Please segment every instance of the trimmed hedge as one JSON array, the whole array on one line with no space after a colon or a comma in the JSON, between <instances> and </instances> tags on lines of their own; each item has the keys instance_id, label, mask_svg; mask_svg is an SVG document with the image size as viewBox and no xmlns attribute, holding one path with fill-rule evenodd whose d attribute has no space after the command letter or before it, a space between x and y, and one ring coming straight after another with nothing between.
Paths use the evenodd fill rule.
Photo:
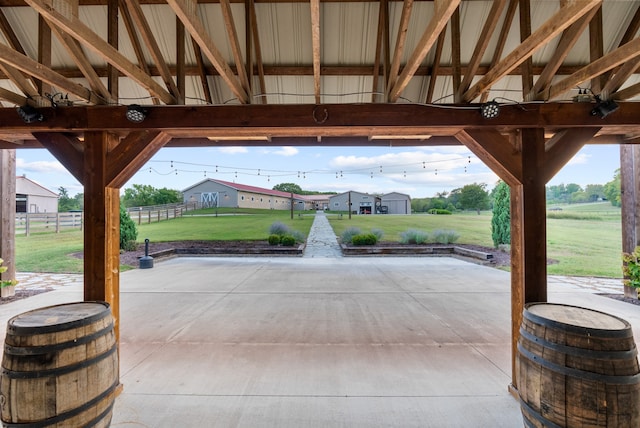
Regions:
<instances>
[{"instance_id":1,"label":"trimmed hedge","mask_svg":"<svg viewBox=\"0 0 640 428\"><path fill-rule=\"evenodd\" d=\"M359 234L352 237L352 244L356 246L374 245L377 243L378 239L373 233L368 233L366 234Z\"/></svg>"}]
</instances>

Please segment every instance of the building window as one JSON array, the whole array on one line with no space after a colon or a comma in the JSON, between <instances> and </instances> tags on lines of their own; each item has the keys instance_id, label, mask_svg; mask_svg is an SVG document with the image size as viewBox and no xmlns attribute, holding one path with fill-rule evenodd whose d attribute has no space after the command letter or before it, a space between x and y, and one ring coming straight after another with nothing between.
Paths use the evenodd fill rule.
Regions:
<instances>
[{"instance_id":1,"label":"building window","mask_svg":"<svg viewBox=\"0 0 640 428\"><path fill-rule=\"evenodd\" d=\"M241 197L242 202L243 201L244 201L245 198L243 194Z\"/></svg>"}]
</instances>

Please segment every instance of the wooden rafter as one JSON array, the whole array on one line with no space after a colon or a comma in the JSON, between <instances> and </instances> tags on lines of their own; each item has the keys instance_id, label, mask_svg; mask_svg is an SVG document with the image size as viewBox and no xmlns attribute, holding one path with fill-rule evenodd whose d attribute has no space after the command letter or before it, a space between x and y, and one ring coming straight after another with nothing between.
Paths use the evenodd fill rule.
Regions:
<instances>
[{"instance_id":1,"label":"wooden rafter","mask_svg":"<svg viewBox=\"0 0 640 428\"><path fill-rule=\"evenodd\" d=\"M25 0L29 5L53 23L82 43L115 67L148 90L167 104L175 104L175 98L147 74L128 60L126 57L93 31L77 17L73 16L67 16L57 11L50 5L43 0Z\"/></svg>"},{"instance_id":2,"label":"wooden rafter","mask_svg":"<svg viewBox=\"0 0 640 428\"><path fill-rule=\"evenodd\" d=\"M151 57L158 68L161 76L169 92L176 100L182 98L180 94L162 53L155 38L139 3L134 1L125 1L126 6L148 50Z\"/></svg>"},{"instance_id":3,"label":"wooden rafter","mask_svg":"<svg viewBox=\"0 0 640 428\"><path fill-rule=\"evenodd\" d=\"M388 94L394 86L397 80L400 70L400 64L404 51L409 24L413 4L413 0L404 0L398 31L395 48L393 54L393 58L390 64L390 68L388 74L388 79L386 83L387 93Z\"/></svg>"},{"instance_id":4,"label":"wooden rafter","mask_svg":"<svg viewBox=\"0 0 640 428\"><path fill-rule=\"evenodd\" d=\"M250 96L250 87L246 69L245 69L237 33L229 0L220 0L220 5L225 25L229 39L231 49L236 65L237 74L241 84L247 94Z\"/></svg>"},{"instance_id":5,"label":"wooden rafter","mask_svg":"<svg viewBox=\"0 0 640 428\"><path fill-rule=\"evenodd\" d=\"M192 37L197 43L204 54L211 62L218 71L223 79L237 98L239 102L245 104L249 102L249 98L248 94L237 77L233 73L228 64L205 30L204 26L197 14L197 3L191 0L167 0L168 3L174 11Z\"/></svg>"},{"instance_id":6,"label":"wooden rafter","mask_svg":"<svg viewBox=\"0 0 640 428\"><path fill-rule=\"evenodd\" d=\"M602 8L597 8L596 13L590 21L589 24L589 35L590 57L590 63L600 58L604 55L603 28L603 21ZM591 91L595 93L601 93L603 85L603 74L594 76L591 80Z\"/></svg>"},{"instance_id":7,"label":"wooden rafter","mask_svg":"<svg viewBox=\"0 0 640 428\"><path fill-rule=\"evenodd\" d=\"M70 56L76 64L86 79L92 91L96 92L98 94L108 102L113 102L111 94L107 88L103 83L84 53L81 46L78 41L59 29L54 25L49 24L49 26L58 39L65 48Z\"/></svg>"},{"instance_id":8,"label":"wooden rafter","mask_svg":"<svg viewBox=\"0 0 640 428\"><path fill-rule=\"evenodd\" d=\"M321 91L320 72L320 0L310 0L311 29L312 51L313 63L314 85L314 95L316 104L320 104L321 100L320 89Z\"/></svg>"},{"instance_id":9,"label":"wooden rafter","mask_svg":"<svg viewBox=\"0 0 640 428\"><path fill-rule=\"evenodd\" d=\"M486 74L464 94L463 100L469 102L484 92L488 91L496 82L521 64L535 52L593 8L600 5L603 0L590 0L586 1L576 1L563 7L548 20L543 24L530 36Z\"/></svg>"},{"instance_id":10,"label":"wooden rafter","mask_svg":"<svg viewBox=\"0 0 640 428\"><path fill-rule=\"evenodd\" d=\"M440 64L442 56L442 53L446 36L446 32L443 30L439 36L436 44L436 48L434 56L434 61L431 74L429 79L429 83L427 91L427 95L425 101L427 103L431 103L433 100L433 95L435 90L435 86L436 80L440 72Z\"/></svg>"},{"instance_id":11,"label":"wooden rafter","mask_svg":"<svg viewBox=\"0 0 640 428\"><path fill-rule=\"evenodd\" d=\"M119 0L121 13L125 26L137 60L138 65L146 74L150 74L150 69L145 59L143 49L137 33L133 18L127 5L125 0ZM160 101L156 98L152 99L153 104L158 105ZM158 75L160 72L158 69Z\"/></svg>"},{"instance_id":12,"label":"wooden rafter","mask_svg":"<svg viewBox=\"0 0 640 428\"><path fill-rule=\"evenodd\" d=\"M465 92L470 86L488 46L492 36L498 24L504 10L507 4L507 0L498 0L493 2L491 9L477 42L473 53L460 86L460 92Z\"/></svg>"},{"instance_id":13,"label":"wooden rafter","mask_svg":"<svg viewBox=\"0 0 640 428\"><path fill-rule=\"evenodd\" d=\"M18 38L2 10L0 10L0 30L4 36L10 46L21 54L26 55L26 54ZM35 79L31 82L34 88L38 86L37 81L36 83ZM40 39L40 30L39 32L39 41Z\"/></svg>"},{"instance_id":14,"label":"wooden rafter","mask_svg":"<svg viewBox=\"0 0 640 428\"><path fill-rule=\"evenodd\" d=\"M109 187L113 187L120 188L159 150L170 140L170 136L160 131L154 131L144 130L131 133L120 141L118 145L107 154L107 165L106 180Z\"/></svg>"},{"instance_id":15,"label":"wooden rafter","mask_svg":"<svg viewBox=\"0 0 640 428\"><path fill-rule=\"evenodd\" d=\"M372 81L372 91L371 102L375 102L378 100L382 101L383 99L378 96L379 88L379 80L382 56L384 29L387 10L387 4L386 0L382 0L379 2L378 15L378 20L376 36L376 45Z\"/></svg>"},{"instance_id":16,"label":"wooden rafter","mask_svg":"<svg viewBox=\"0 0 640 428\"><path fill-rule=\"evenodd\" d=\"M257 22L257 16L256 16L254 0L249 0L249 12L251 24L251 31L255 56L255 62L257 70L260 88L260 101L263 105L267 103L266 95L266 87L264 66L262 58L261 46L260 41Z\"/></svg>"},{"instance_id":17,"label":"wooden rafter","mask_svg":"<svg viewBox=\"0 0 640 428\"><path fill-rule=\"evenodd\" d=\"M462 79L461 52L461 40L460 17L459 7L454 10L454 11L451 17L449 26L451 35L451 42L452 84L454 95L454 102L456 103L460 102L460 87Z\"/></svg>"},{"instance_id":18,"label":"wooden rafter","mask_svg":"<svg viewBox=\"0 0 640 428\"><path fill-rule=\"evenodd\" d=\"M422 61L437 39L440 33L445 27L451 16L462 0L434 0L434 14L427 26L419 42L389 94L389 101L395 103Z\"/></svg>"},{"instance_id":19,"label":"wooden rafter","mask_svg":"<svg viewBox=\"0 0 640 428\"><path fill-rule=\"evenodd\" d=\"M520 21L520 39L522 43L531 36L532 29L531 16L531 7L530 0L520 0L519 7L520 15L519 13ZM533 85L533 62L531 56L527 56L522 63L519 65L521 77L522 96L524 97L530 92ZM563 5L562 0L560 5Z\"/></svg>"},{"instance_id":20,"label":"wooden rafter","mask_svg":"<svg viewBox=\"0 0 640 428\"><path fill-rule=\"evenodd\" d=\"M197 68L201 83L204 97L206 103L212 104L213 102L211 91L208 81L206 68L204 63L204 59L200 47L197 42L193 37L190 37L192 44L196 61Z\"/></svg>"},{"instance_id":21,"label":"wooden rafter","mask_svg":"<svg viewBox=\"0 0 640 428\"><path fill-rule=\"evenodd\" d=\"M82 99L94 104L103 104L104 100L88 89L66 78L52 70L43 66L36 61L19 53L0 43L0 57L6 63L23 72L46 82L62 90L70 93Z\"/></svg>"},{"instance_id":22,"label":"wooden rafter","mask_svg":"<svg viewBox=\"0 0 640 428\"><path fill-rule=\"evenodd\" d=\"M635 59L640 55L640 37L618 48L586 66L571 75L551 86L547 94L546 99L553 99L573 88L590 79L616 67L627 61Z\"/></svg>"},{"instance_id":23,"label":"wooden rafter","mask_svg":"<svg viewBox=\"0 0 640 428\"><path fill-rule=\"evenodd\" d=\"M528 98L529 99L540 99L541 94L548 89L551 84L553 78L571 49L585 30L591 19L598 9L595 8L564 31L553 55L547 63L544 69L536 81Z\"/></svg>"},{"instance_id":24,"label":"wooden rafter","mask_svg":"<svg viewBox=\"0 0 640 428\"><path fill-rule=\"evenodd\" d=\"M37 132L32 135L60 161L70 174L71 173L81 184L83 181L83 144L75 137L60 133Z\"/></svg>"},{"instance_id":25,"label":"wooden rafter","mask_svg":"<svg viewBox=\"0 0 640 428\"><path fill-rule=\"evenodd\" d=\"M117 50L119 45L119 41L118 32L119 28L118 19L118 0L107 0L107 43L113 48ZM120 74L118 69L108 62L106 75L107 79L107 88L114 99L119 99L119 80Z\"/></svg>"}]
</instances>

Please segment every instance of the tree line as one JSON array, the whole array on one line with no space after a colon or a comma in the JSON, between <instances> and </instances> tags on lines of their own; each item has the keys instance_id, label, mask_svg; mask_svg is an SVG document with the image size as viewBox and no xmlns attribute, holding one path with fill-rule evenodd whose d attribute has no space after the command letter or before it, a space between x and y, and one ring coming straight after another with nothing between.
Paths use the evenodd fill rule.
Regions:
<instances>
[{"instance_id":1,"label":"tree line","mask_svg":"<svg viewBox=\"0 0 640 428\"><path fill-rule=\"evenodd\" d=\"M449 191L438 192L432 197L412 199L412 211L417 213L435 210L446 210L452 212L463 210L473 210L478 212L482 210L490 209L494 204L498 186L487 192L487 183L473 183ZM612 181L603 184L588 184L584 188L575 183L546 186L546 198L548 204L567 203L578 203L602 201L608 201L615 206L620 206L620 169L616 169ZM125 208L139 206L161 205L182 202L182 195L180 191L166 188L156 188L150 185L133 184L131 188L126 188L121 198L121 203ZM83 209L84 199L84 193L79 193L72 197L64 187L59 187L59 196L58 211L63 212ZM303 195L308 194L335 194L335 192L321 192L304 190L296 183L281 183L274 186L272 190L276 190Z\"/></svg>"}]
</instances>

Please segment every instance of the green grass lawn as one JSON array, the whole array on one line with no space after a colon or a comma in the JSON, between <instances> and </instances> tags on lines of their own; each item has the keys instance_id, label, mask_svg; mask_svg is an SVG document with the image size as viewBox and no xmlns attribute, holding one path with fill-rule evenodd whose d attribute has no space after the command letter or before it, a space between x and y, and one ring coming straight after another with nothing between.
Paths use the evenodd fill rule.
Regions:
<instances>
[{"instance_id":1,"label":"green grass lawn","mask_svg":"<svg viewBox=\"0 0 640 428\"><path fill-rule=\"evenodd\" d=\"M607 203L562 206L562 213L574 213L583 215L554 218L548 218L547 243L548 257L558 262L548 266L548 274L611 277L621 277L621 235L620 210ZM269 227L276 221L281 222L307 236L314 218L313 213L295 213L292 220L288 211L260 210L244 211L220 209L216 217L213 209L195 215L157 223L138 225L138 241L143 242L147 237L152 242L183 240L267 240ZM383 241L398 241L401 233L409 229L432 231L436 229L453 229L460 235L458 242L492 247L491 230L491 213L487 211L478 215L474 212L450 215L436 215L416 214L408 216L354 215L349 219L347 214L326 213L337 237L348 227L358 227L365 233L375 228L384 231ZM55 233L16 236L16 265L19 272L82 272L83 266L82 259L70 255L82 251L83 243L82 231Z\"/></svg>"}]
</instances>

